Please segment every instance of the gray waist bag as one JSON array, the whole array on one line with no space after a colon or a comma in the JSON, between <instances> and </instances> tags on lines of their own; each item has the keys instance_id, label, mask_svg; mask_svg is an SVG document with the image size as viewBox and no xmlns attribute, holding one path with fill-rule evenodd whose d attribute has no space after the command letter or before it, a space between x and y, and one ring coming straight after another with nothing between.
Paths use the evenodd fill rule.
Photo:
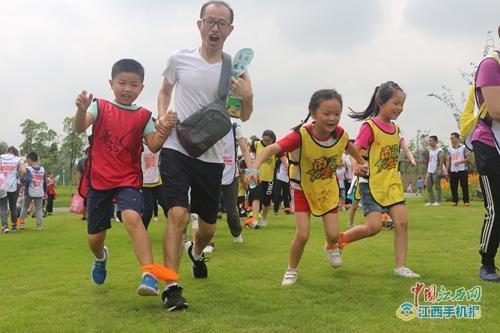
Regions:
<instances>
[{"instance_id":1,"label":"gray waist bag","mask_svg":"<svg viewBox=\"0 0 500 333\"><path fill-rule=\"evenodd\" d=\"M183 147L191 157L196 158L204 153L227 134L232 129L232 124L225 101L229 85L229 80L231 73L231 57L227 54L223 52L223 61L219 84L217 100L203 107L178 124L176 130L179 141Z\"/></svg>"}]
</instances>

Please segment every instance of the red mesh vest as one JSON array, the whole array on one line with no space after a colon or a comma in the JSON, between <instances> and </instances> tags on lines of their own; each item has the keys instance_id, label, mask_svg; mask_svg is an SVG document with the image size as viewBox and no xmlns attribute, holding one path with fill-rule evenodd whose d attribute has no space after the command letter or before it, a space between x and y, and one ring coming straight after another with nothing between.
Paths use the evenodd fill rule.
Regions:
<instances>
[{"instance_id":1,"label":"red mesh vest","mask_svg":"<svg viewBox=\"0 0 500 333\"><path fill-rule=\"evenodd\" d=\"M120 187L134 187L138 188L142 186L141 156L143 131L151 116L151 112L142 107L134 111L124 109L105 100L97 99L98 115L92 129L92 137L88 162L88 171L90 187L97 190L105 190Z\"/></svg>"}]
</instances>

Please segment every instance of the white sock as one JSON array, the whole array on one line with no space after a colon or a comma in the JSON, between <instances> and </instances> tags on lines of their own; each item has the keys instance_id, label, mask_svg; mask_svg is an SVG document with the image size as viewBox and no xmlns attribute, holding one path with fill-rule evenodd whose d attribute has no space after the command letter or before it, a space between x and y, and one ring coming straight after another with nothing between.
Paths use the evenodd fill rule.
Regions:
<instances>
[{"instance_id":1,"label":"white sock","mask_svg":"<svg viewBox=\"0 0 500 333\"><path fill-rule=\"evenodd\" d=\"M174 282L171 283L165 286L164 290L166 290L171 287L174 286L178 286L178 283Z\"/></svg>"},{"instance_id":2,"label":"white sock","mask_svg":"<svg viewBox=\"0 0 500 333\"><path fill-rule=\"evenodd\" d=\"M200 261L198 260L202 259L202 254L198 255L195 252L195 247L193 246L191 253L193 257L196 261Z\"/></svg>"},{"instance_id":3,"label":"white sock","mask_svg":"<svg viewBox=\"0 0 500 333\"><path fill-rule=\"evenodd\" d=\"M95 256L95 260L99 261L102 262L100 261L104 261L108 258L107 257L106 253L103 248L103 258L99 259L96 257Z\"/></svg>"}]
</instances>

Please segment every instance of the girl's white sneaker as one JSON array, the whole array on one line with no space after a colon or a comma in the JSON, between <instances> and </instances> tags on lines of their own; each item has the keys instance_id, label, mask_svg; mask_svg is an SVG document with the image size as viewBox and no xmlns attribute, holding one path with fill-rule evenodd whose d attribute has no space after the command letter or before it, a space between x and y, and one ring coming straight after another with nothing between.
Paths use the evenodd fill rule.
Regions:
<instances>
[{"instance_id":1,"label":"girl's white sneaker","mask_svg":"<svg viewBox=\"0 0 500 333\"><path fill-rule=\"evenodd\" d=\"M413 278L417 279L422 277L421 276L410 269L404 266L399 267L394 269L394 274L400 276L408 278Z\"/></svg>"},{"instance_id":2,"label":"girl's white sneaker","mask_svg":"<svg viewBox=\"0 0 500 333\"><path fill-rule=\"evenodd\" d=\"M285 272L281 285L282 286L288 286L296 283L298 278L298 270L296 269L287 269Z\"/></svg>"}]
</instances>

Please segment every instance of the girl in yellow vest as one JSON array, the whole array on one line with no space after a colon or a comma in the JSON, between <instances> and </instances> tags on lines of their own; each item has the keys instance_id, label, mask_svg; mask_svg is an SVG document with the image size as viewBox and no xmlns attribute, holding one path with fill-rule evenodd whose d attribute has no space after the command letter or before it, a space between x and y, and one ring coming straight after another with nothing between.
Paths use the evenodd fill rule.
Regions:
<instances>
[{"instance_id":1,"label":"girl in yellow vest","mask_svg":"<svg viewBox=\"0 0 500 333\"><path fill-rule=\"evenodd\" d=\"M290 180L295 205L296 227L296 232L290 248L290 259L281 286L293 285L298 279L298 265L309 237L310 227L310 215L322 216L327 244L325 248L329 262L334 268L343 265L338 245L339 241L338 211L339 201L339 186L336 176L336 167L340 164L343 152L347 150L354 159L358 161L356 172L358 174L363 170L367 171L367 166L353 144L349 142L347 133L338 125L341 116L342 106L342 99L340 94L332 89L325 89L314 92L309 104L309 113L303 124L299 125L289 134L274 144L267 146L256 158L253 165L254 169L247 169L247 182L257 181L259 177L257 169L266 159L281 152L290 152L289 158L290 168ZM310 116L315 120L312 124L305 124Z\"/></svg>"},{"instance_id":2,"label":"girl in yellow vest","mask_svg":"<svg viewBox=\"0 0 500 333\"><path fill-rule=\"evenodd\" d=\"M408 224L407 211L403 194L403 185L398 172L398 161L400 153L400 143L399 128L394 122L399 116L403 110L406 95L396 83L390 81L382 84L376 88L367 109L363 112L351 112L350 117L359 120L366 120L362 125L356 139L355 144L369 162L369 176L359 177L359 187L361 194L361 201L366 219L366 224L356 226L341 234L341 246L358 240L376 235L382 228L381 216L382 212L388 212L392 218L395 230L394 242L395 254L395 265L394 274L400 276L408 278L420 278L420 275L405 266L408 243Z\"/></svg>"},{"instance_id":3,"label":"girl in yellow vest","mask_svg":"<svg viewBox=\"0 0 500 333\"><path fill-rule=\"evenodd\" d=\"M245 226L253 228L266 227L267 225L267 214L271 206L271 202L273 191L273 184L276 159L276 155L275 154L266 157L258 167L261 181L257 186L249 191L249 201L252 207L252 217L245 220ZM265 130L262 135L261 140L255 142L250 146L256 157L262 154L263 150L268 146L276 142L276 134L271 130ZM259 225L257 220L260 209L262 203L261 223Z\"/></svg>"}]
</instances>

